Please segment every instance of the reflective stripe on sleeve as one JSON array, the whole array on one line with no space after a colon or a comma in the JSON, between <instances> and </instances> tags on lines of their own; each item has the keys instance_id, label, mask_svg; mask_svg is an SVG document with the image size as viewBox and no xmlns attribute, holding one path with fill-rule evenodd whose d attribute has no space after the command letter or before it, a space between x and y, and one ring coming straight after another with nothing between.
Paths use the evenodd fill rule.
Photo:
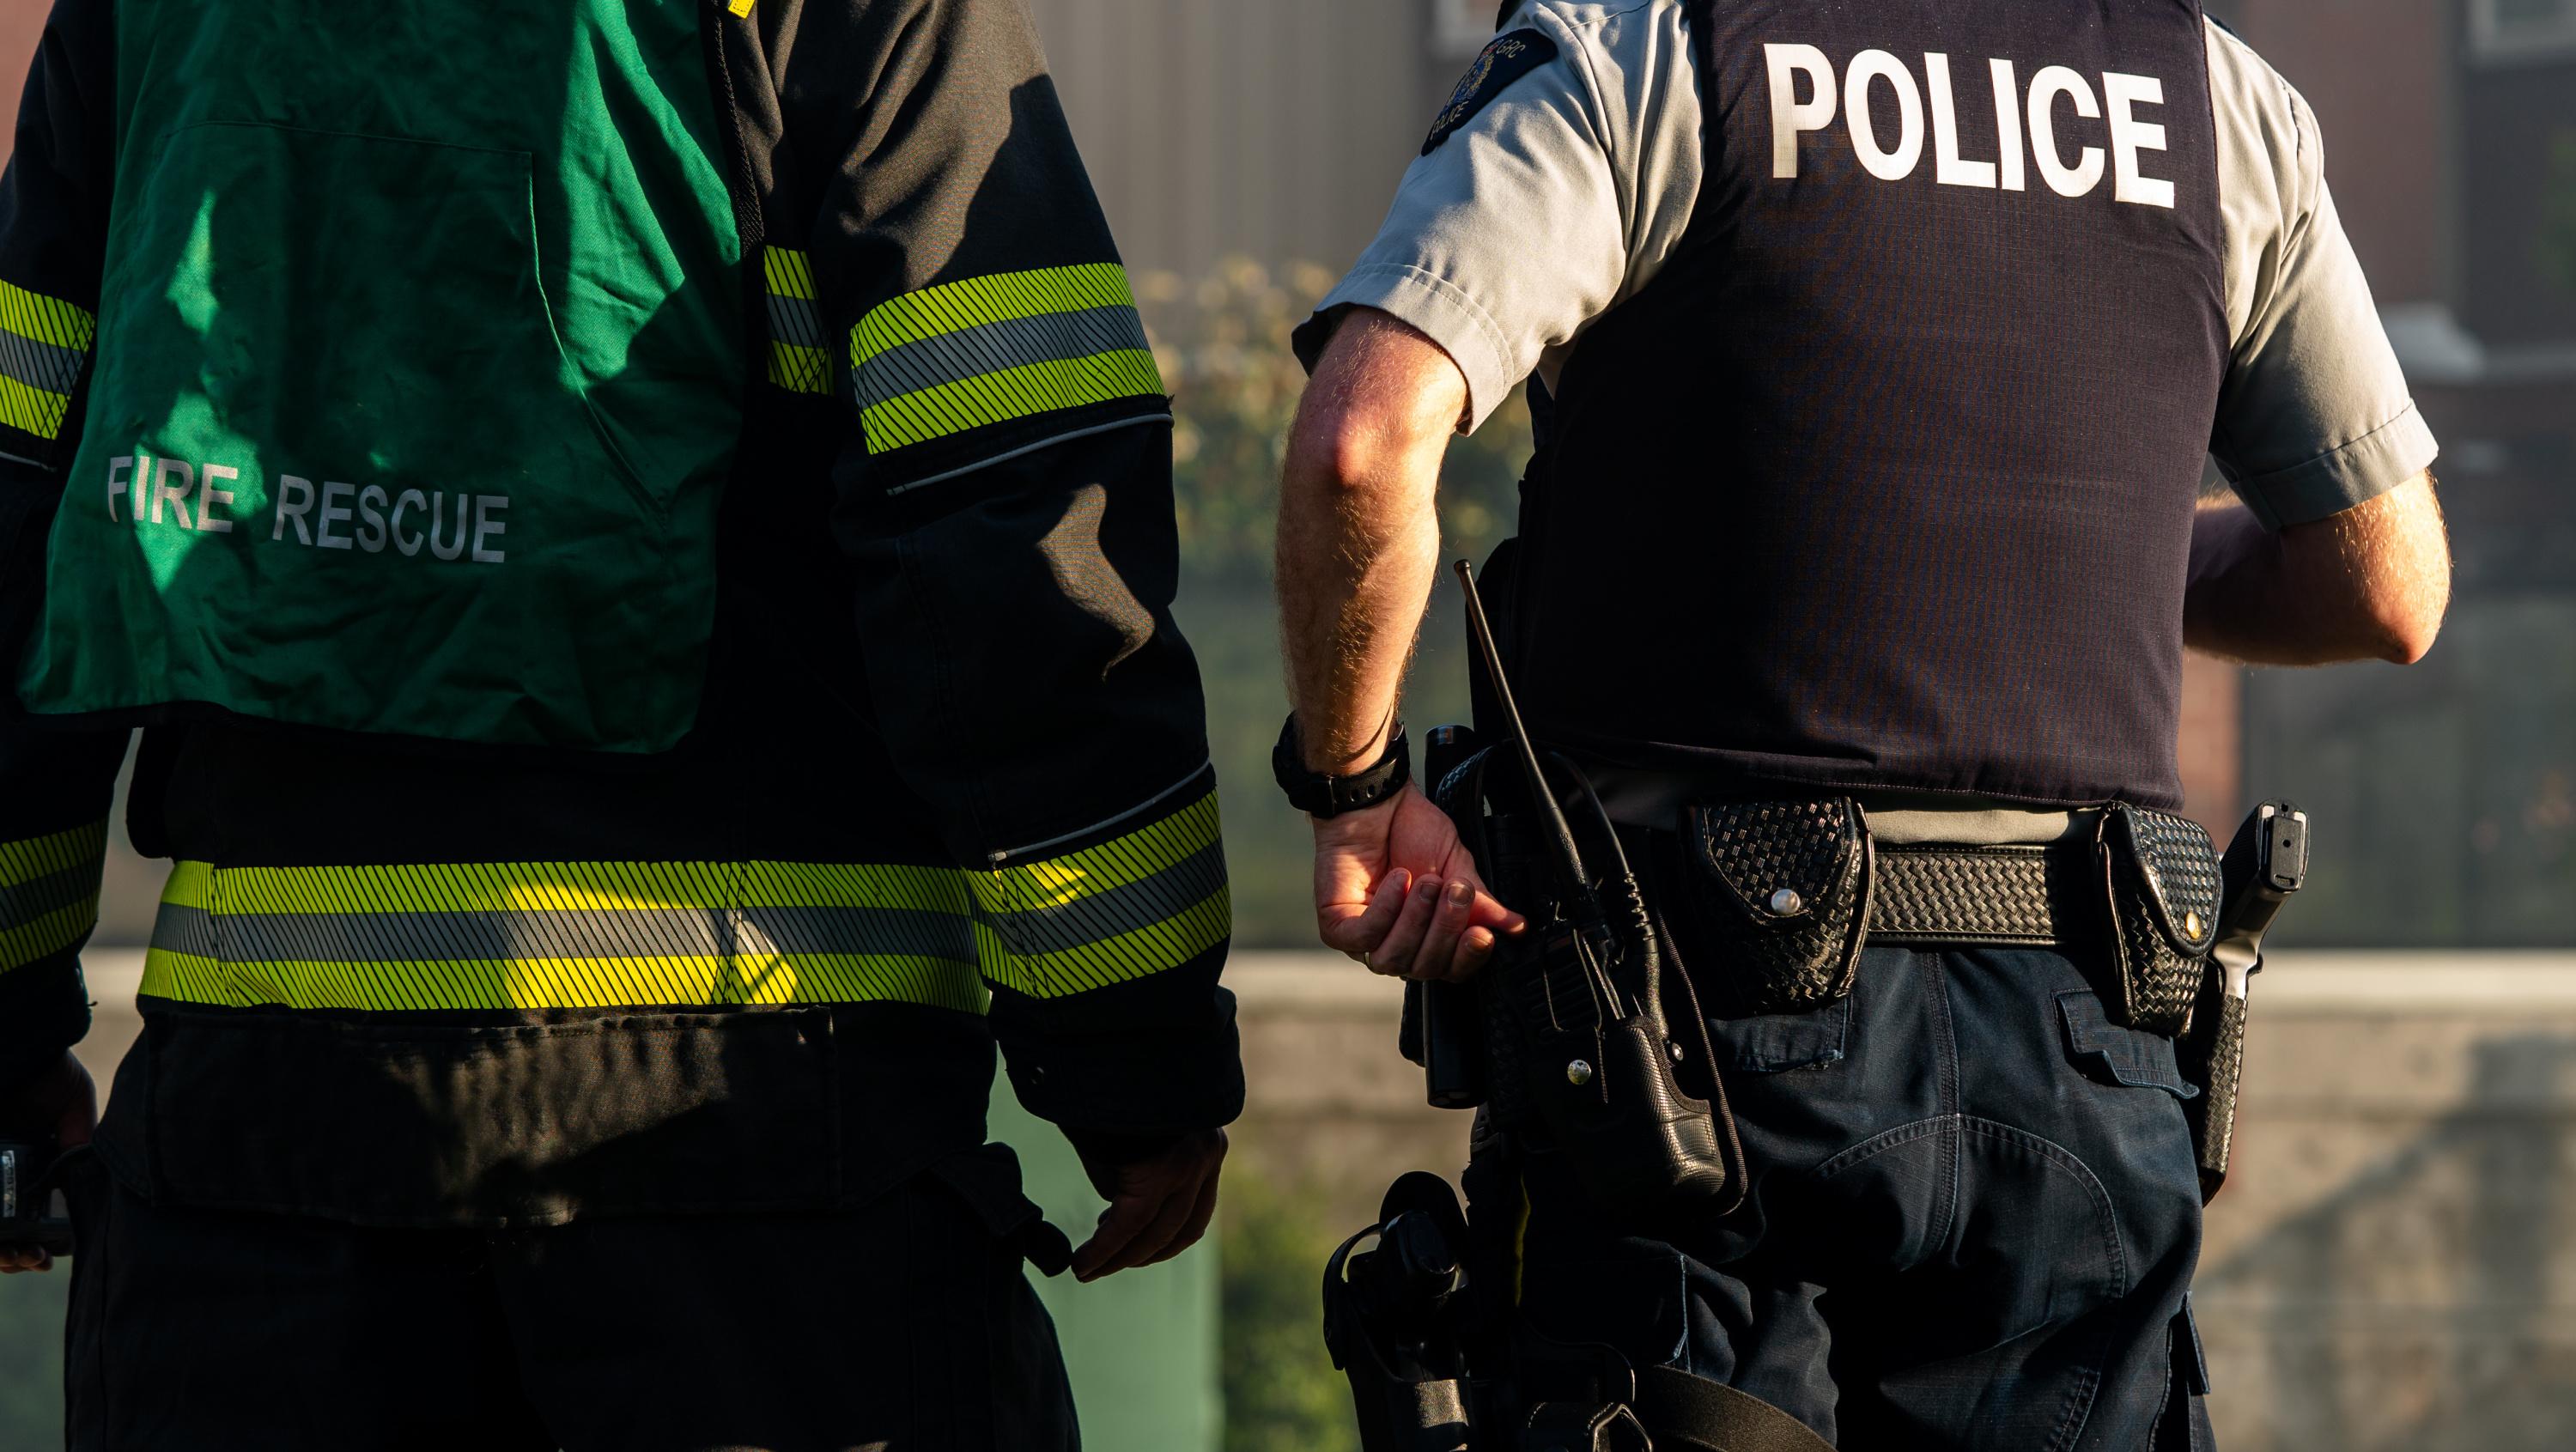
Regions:
<instances>
[{"instance_id":1,"label":"reflective stripe on sleeve","mask_svg":"<svg viewBox=\"0 0 2576 1452\"><path fill-rule=\"evenodd\" d=\"M1122 266L1106 263L977 276L905 294L873 308L852 331L850 354L854 388L872 453L881 453L988 425L1121 398L1156 398L1165 394Z\"/></svg>"},{"instance_id":2,"label":"reflective stripe on sleeve","mask_svg":"<svg viewBox=\"0 0 2576 1452\"><path fill-rule=\"evenodd\" d=\"M0 281L0 423L47 440L57 439L96 331L94 316L80 307Z\"/></svg>"},{"instance_id":3,"label":"reflective stripe on sleeve","mask_svg":"<svg viewBox=\"0 0 2576 1452\"><path fill-rule=\"evenodd\" d=\"M824 395L831 391L831 365L807 253L787 248L766 247L763 260L770 342L768 381L775 386L795 392Z\"/></svg>"},{"instance_id":4,"label":"reflective stripe on sleeve","mask_svg":"<svg viewBox=\"0 0 2576 1452\"><path fill-rule=\"evenodd\" d=\"M1101 844L1044 861L971 874L984 972L996 983L1035 997L1057 997L1144 977L1181 965L1226 942L1231 930L1230 896L1221 845L1217 801L1212 791L1167 817Z\"/></svg>"},{"instance_id":5,"label":"reflective stripe on sleeve","mask_svg":"<svg viewBox=\"0 0 2576 1452\"><path fill-rule=\"evenodd\" d=\"M105 852L107 822L103 821L45 836L0 844L0 972L16 968L77 947L96 925Z\"/></svg>"}]
</instances>

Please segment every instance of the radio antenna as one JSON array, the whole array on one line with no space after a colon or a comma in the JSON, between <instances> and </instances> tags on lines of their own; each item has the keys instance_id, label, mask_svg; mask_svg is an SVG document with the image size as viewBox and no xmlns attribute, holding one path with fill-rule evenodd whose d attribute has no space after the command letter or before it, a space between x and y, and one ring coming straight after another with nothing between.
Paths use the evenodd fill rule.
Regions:
<instances>
[{"instance_id":1,"label":"radio antenna","mask_svg":"<svg viewBox=\"0 0 2576 1452\"><path fill-rule=\"evenodd\" d=\"M1470 637L1526 777L1534 805L1540 812L1560 867L1577 892L1589 901L1593 891L1570 826L1549 785L1502 668L1499 652L1484 610L1470 563L1461 559L1453 566L1463 592Z\"/></svg>"}]
</instances>

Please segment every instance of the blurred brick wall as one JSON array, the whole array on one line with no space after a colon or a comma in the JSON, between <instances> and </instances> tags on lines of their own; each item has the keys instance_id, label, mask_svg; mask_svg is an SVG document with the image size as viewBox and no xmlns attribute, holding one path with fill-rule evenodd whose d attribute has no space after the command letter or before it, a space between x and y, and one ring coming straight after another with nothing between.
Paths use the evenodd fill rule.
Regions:
<instances>
[{"instance_id":1,"label":"blurred brick wall","mask_svg":"<svg viewBox=\"0 0 2576 1452\"><path fill-rule=\"evenodd\" d=\"M2343 221L2381 304L2444 296L2452 182L2445 163L2453 144L2450 90L2458 6L2448 0L2239 0L2231 23L2311 104L2323 140L2327 177Z\"/></svg>"},{"instance_id":2,"label":"blurred brick wall","mask_svg":"<svg viewBox=\"0 0 2576 1452\"><path fill-rule=\"evenodd\" d=\"M2185 799L2184 812L2206 827L2223 846L2248 805L2241 770L2243 723L2243 668L2208 657L2187 653L2184 664L2183 693L2178 752Z\"/></svg>"}]
</instances>

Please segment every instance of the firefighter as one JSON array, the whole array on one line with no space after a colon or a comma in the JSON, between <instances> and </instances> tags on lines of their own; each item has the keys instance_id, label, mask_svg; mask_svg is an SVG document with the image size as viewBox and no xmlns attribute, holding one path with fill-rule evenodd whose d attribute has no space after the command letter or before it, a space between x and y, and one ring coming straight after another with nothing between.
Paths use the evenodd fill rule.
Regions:
<instances>
[{"instance_id":1,"label":"firefighter","mask_svg":"<svg viewBox=\"0 0 2576 1452\"><path fill-rule=\"evenodd\" d=\"M501 7L57 0L34 63L0 206L0 1004L0 1121L58 1146L78 1232L68 1399L74 1448L1073 1448L1073 1414L1053 1333L1020 1265L1096 1277L1177 1254L1205 1230L1241 1081L1224 960L1230 910L1196 666L1176 627L1169 401L1027 18L1015 0L551 0ZM93 1133L77 1041L113 779L141 728L126 825L140 852L173 860L141 985L142 1034ZM997 1045L1022 1103L1063 1128L1110 1206L1079 1250L1042 1221L983 1122Z\"/></svg>"}]
</instances>

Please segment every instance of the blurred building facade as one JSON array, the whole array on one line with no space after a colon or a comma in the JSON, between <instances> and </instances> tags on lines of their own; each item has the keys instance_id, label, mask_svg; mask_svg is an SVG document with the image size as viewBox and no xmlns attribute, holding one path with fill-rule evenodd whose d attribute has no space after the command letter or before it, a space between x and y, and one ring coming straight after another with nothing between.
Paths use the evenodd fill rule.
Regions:
<instances>
[{"instance_id":1,"label":"blurred building facade","mask_svg":"<svg viewBox=\"0 0 2576 1452\"><path fill-rule=\"evenodd\" d=\"M2218 9L2307 96L2322 126L2328 178L2421 406L2444 445L2439 474L2457 565L2453 610L2434 653L2416 668L2248 673L2243 684L2243 775L2248 790L2289 793L2313 810L2320 838L2319 894L2287 929L2295 940L2356 945L2562 946L2576 942L2576 473L2576 0L2229 0Z\"/></svg>"},{"instance_id":2,"label":"blurred building facade","mask_svg":"<svg viewBox=\"0 0 2576 1452\"><path fill-rule=\"evenodd\" d=\"M2189 811L2223 836L2256 796L2287 795L2312 809L2321 839L2313 898L2284 929L2293 941L2354 946L2576 944L2576 625L2576 0L2211 0L2210 11L2235 27L2303 92L2320 121L2333 191L2423 408L2445 445L2438 471L2455 537L2458 596L2441 644L2420 666L2245 672L2198 657L2188 662L2182 748ZM1075 128L1132 264L1196 276L1229 256L1339 270L1366 241L1437 106L1493 25L1492 0L1306 0L1296 5L1210 5L1201 0L1030 0Z\"/></svg>"}]
</instances>

